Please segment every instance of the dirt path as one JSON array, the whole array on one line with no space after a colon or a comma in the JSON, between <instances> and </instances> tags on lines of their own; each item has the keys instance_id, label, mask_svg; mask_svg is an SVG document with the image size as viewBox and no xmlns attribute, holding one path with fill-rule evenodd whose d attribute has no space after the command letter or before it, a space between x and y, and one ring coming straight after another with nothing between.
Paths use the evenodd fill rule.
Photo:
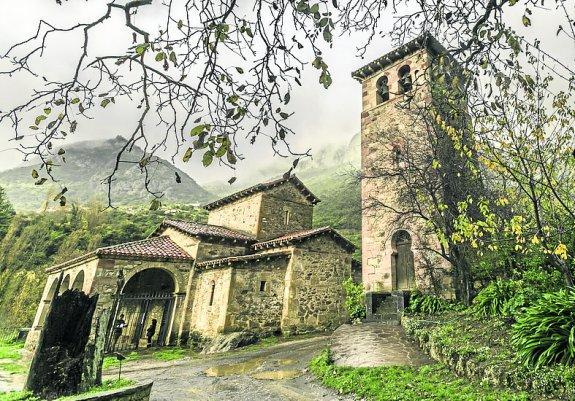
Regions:
<instances>
[{"instance_id":1,"label":"dirt path","mask_svg":"<svg viewBox=\"0 0 575 401\"><path fill-rule=\"evenodd\" d=\"M307 371L308 362L329 344L329 337L324 336L290 342L255 351L242 351L224 355L212 355L199 358L162 363L155 361L135 361L125 365L123 377L141 381L154 381L151 401L189 401L193 400L212 401L311 401L319 400L330 401L343 400L350 401L354 398L337 395L334 391L323 388ZM116 368L105 373L112 378L117 372Z\"/></svg>"}]
</instances>

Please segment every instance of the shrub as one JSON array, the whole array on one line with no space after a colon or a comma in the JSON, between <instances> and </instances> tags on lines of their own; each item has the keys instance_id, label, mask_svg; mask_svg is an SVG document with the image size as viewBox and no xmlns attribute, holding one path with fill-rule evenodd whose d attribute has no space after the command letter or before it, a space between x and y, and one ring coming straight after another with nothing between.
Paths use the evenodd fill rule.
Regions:
<instances>
[{"instance_id":1,"label":"shrub","mask_svg":"<svg viewBox=\"0 0 575 401\"><path fill-rule=\"evenodd\" d=\"M575 291L562 289L556 292L545 294L531 306L527 307L514 324L511 342L516 348L519 361L528 366L537 368L545 365L558 364L571 365L575 363Z\"/></svg>"},{"instance_id":2,"label":"shrub","mask_svg":"<svg viewBox=\"0 0 575 401\"><path fill-rule=\"evenodd\" d=\"M352 277L350 277L344 281L343 286L346 293L345 304L347 310L349 315L352 320L362 319L366 317L366 309L364 299L364 295L363 288L362 284L358 284L353 281Z\"/></svg>"},{"instance_id":3,"label":"shrub","mask_svg":"<svg viewBox=\"0 0 575 401\"><path fill-rule=\"evenodd\" d=\"M449 303L445 300L436 296L420 293L422 292L414 292L411 297L409 302L408 313L436 314L445 310L449 309Z\"/></svg>"},{"instance_id":4,"label":"shrub","mask_svg":"<svg viewBox=\"0 0 575 401\"><path fill-rule=\"evenodd\" d=\"M510 315L512 311L519 309L525 302L525 298L520 298L517 292L519 288L519 283L515 281L499 279L490 283L479 292L473 301L472 310L479 315L488 316L505 316Z\"/></svg>"}]
</instances>

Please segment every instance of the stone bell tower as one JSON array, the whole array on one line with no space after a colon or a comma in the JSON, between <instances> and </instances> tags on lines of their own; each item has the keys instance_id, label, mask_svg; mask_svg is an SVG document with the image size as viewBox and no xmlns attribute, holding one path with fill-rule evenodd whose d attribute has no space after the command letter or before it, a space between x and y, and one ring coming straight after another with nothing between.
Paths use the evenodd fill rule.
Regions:
<instances>
[{"instance_id":1,"label":"stone bell tower","mask_svg":"<svg viewBox=\"0 0 575 401\"><path fill-rule=\"evenodd\" d=\"M431 89L427 85L430 67L438 54L447 54L445 49L430 35L426 34L413 40L355 71L352 76L362 84L361 144L362 178L362 278L367 295L368 313L375 312L379 303L389 295L421 288L426 285L423 272L425 261L420 248L423 240L423 224L415 218L411 220L398 216L401 205L397 205L393 179L377 174L394 162L394 156L408 144L416 143L419 133L423 133L425 128L416 124L410 116L410 104L425 105L430 98Z\"/></svg>"}]
</instances>

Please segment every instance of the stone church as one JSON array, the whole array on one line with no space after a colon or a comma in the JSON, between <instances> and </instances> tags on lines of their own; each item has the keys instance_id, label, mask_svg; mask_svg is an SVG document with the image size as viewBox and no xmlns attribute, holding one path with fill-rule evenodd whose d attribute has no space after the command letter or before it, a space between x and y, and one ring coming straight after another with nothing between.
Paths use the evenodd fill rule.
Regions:
<instances>
[{"instance_id":1,"label":"stone church","mask_svg":"<svg viewBox=\"0 0 575 401\"><path fill-rule=\"evenodd\" d=\"M246 188L203 207L209 211L208 224L166 219L148 239L101 248L77 258L49 268L45 287L27 343L29 349L34 348L54 295L69 289L77 289L89 294L99 294L97 314L112 322L122 319L126 325L117 341L116 349L132 349L146 345L146 332L152 321L156 321L153 345L185 343L191 335L213 337L221 333L248 331L262 334L307 332L334 328L347 320L342 284L352 273L352 255L355 246L330 227L312 228L313 206L321 201L294 175Z\"/></svg>"},{"instance_id":2,"label":"stone church","mask_svg":"<svg viewBox=\"0 0 575 401\"><path fill-rule=\"evenodd\" d=\"M426 229L421 219L406 217L397 198L396 182L389 177L382 178L378 173L395 163L395 155L409 145L414 148L425 134L426 127L419 126L420 122L412 118L411 111L416 107L427 108L433 99L429 84L431 72L440 56L449 56L447 50L429 34L424 34L375 60L352 73L352 77L362 84L361 138L362 200L362 279L366 293L368 315L377 313L377 308L391 298L396 298L395 302L400 310L407 294L416 289L427 289L431 287L429 276L430 267L439 271L448 272L450 268L446 261L428 250L440 248L437 238ZM445 288L449 288L449 274L444 274L439 278Z\"/></svg>"}]
</instances>

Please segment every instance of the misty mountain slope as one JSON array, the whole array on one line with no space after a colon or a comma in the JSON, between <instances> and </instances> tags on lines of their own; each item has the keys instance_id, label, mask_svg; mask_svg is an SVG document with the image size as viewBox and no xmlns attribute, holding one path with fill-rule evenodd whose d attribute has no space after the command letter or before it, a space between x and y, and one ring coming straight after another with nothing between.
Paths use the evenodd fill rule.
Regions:
<instances>
[{"instance_id":1,"label":"misty mountain slope","mask_svg":"<svg viewBox=\"0 0 575 401\"><path fill-rule=\"evenodd\" d=\"M112 171L118 147L126 140L120 137L108 140L87 141L71 144L66 149L66 163L54 169L56 177L68 188L66 196L69 201L83 203L96 200L104 202L107 198L107 186L101 181ZM0 185L5 188L7 194L17 211L39 210L47 199L51 200L59 191L59 186L49 180L42 186L35 185L31 175L32 168L37 169L43 177L38 165L20 167L0 172ZM161 202L195 204L204 202L214 197L199 185L189 176L164 159L159 159L162 163L150 165L149 170L151 174L151 189L165 193ZM138 205L147 204L151 199L144 186L145 177L141 172L137 164L122 164L115 177L112 189L112 198L115 205ZM139 160L143 150L137 148L128 156L130 160ZM177 183L175 177L176 172L181 176L181 183Z\"/></svg>"}]
</instances>

